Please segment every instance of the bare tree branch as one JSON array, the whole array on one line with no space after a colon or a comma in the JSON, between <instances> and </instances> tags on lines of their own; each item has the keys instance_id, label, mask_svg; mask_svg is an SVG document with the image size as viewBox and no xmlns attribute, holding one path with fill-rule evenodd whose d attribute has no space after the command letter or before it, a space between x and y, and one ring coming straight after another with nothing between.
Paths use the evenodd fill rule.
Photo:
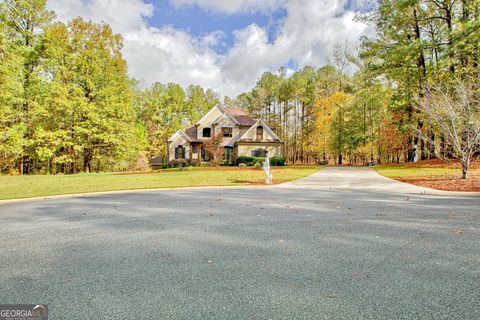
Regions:
<instances>
[{"instance_id":1,"label":"bare tree branch","mask_svg":"<svg viewBox=\"0 0 480 320\"><path fill-rule=\"evenodd\" d=\"M418 103L415 107L419 111L422 121L439 130L443 133L448 140L462 164L462 178L466 179L471 160L475 153L479 151L480 139L480 87L475 83L471 83L463 80L457 80L455 85L431 86L427 87L423 96L417 98ZM421 139L438 147L436 142L423 132L421 128L414 128L415 134Z\"/></svg>"}]
</instances>

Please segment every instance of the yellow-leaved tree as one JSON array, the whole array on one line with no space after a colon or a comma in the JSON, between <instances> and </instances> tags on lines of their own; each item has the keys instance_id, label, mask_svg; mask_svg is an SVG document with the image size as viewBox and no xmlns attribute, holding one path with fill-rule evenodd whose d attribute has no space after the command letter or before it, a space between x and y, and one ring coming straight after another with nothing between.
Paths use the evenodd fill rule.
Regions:
<instances>
[{"instance_id":1,"label":"yellow-leaved tree","mask_svg":"<svg viewBox=\"0 0 480 320\"><path fill-rule=\"evenodd\" d=\"M339 91L326 98L319 99L316 104L316 138L315 143L317 148L320 152L323 160L327 160L331 154L332 155L342 157L342 152L345 141L345 109L349 104L352 98L343 92Z\"/></svg>"}]
</instances>

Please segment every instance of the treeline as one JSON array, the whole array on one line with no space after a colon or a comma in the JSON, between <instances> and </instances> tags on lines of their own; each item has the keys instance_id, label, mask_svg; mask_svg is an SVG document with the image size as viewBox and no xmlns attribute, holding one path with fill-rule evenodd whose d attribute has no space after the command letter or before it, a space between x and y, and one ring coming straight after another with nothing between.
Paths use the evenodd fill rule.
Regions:
<instances>
[{"instance_id":1,"label":"treeline","mask_svg":"<svg viewBox=\"0 0 480 320\"><path fill-rule=\"evenodd\" d=\"M345 53L348 46L343 45L337 47L336 54L337 67L327 66L319 68L308 66L287 77L285 69L281 69L278 74L267 72L263 74L252 91L240 95L234 100L226 103L247 109L251 115L265 119L275 130L284 143L282 152L289 163L310 163L331 160L341 165L346 157L350 163L355 163L372 161L381 155L395 152L404 148L403 141L397 140L397 133L387 113L387 108L390 101L391 93L377 77L369 74L367 70L360 70L352 77L342 72L350 61L355 61L355 56ZM386 142L387 134L394 130L392 141Z\"/></svg>"},{"instance_id":2,"label":"treeline","mask_svg":"<svg viewBox=\"0 0 480 320\"><path fill-rule=\"evenodd\" d=\"M47 10L45 0L14 1L0 1L0 173L19 174L44 173L67 173L145 169L151 156L165 154L168 137L177 130L199 119L203 113L218 103L217 95L211 90L205 90L198 86L191 86L185 90L177 84L156 84L145 90L140 89L136 81L129 78L126 63L121 54L122 36L113 33L108 24L97 24L78 18L66 24L54 21L55 13Z\"/></svg>"},{"instance_id":3,"label":"treeline","mask_svg":"<svg viewBox=\"0 0 480 320\"><path fill-rule=\"evenodd\" d=\"M121 56L122 38L114 34L107 24L95 24L78 18L67 24L53 21L55 14L46 10L44 0L27 1L4 1L0 3L0 105L1 109L0 130L0 169L4 172L31 173L52 173L57 172L74 173L80 170L90 171L93 165L114 168L117 161L132 158L138 150L139 133L137 129L130 82L125 61Z\"/></svg>"},{"instance_id":4,"label":"treeline","mask_svg":"<svg viewBox=\"0 0 480 320\"><path fill-rule=\"evenodd\" d=\"M374 76L384 79L384 84L393 90L391 100L388 106L389 117L394 120L394 125L402 132L409 147L404 159L412 160L414 156L413 150L417 147L419 160L438 157L447 158L460 157L458 148L453 148L457 143L450 138L446 128L441 128L431 116L431 112L419 112L419 102L432 96L431 91L441 87L452 101L463 100L456 88L479 83L480 43L480 2L476 0L438 0L406 1L382 0L378 2L376 10L359 18L375 27L377 34L373 39L362 39L361 56L367 71ZM445 119L450 119L451 125L450 130L458 131L463 149L469 144L467 136L478 129L478 124L464 118L469 111L453 110L451 105L442 109L443 102L430 101L429 111L435 110ZM478 105L467 107L478 116L480 111ZM478 89L474 88L475 95L479 94Z\"/></svg>"},{"instance_id":5,"label":"treeline","mask_svg":"<svg viewBox=\"0 0 480 320\"><path fill-rule=\"evenodd\" d=\"M284 141L284 153L289 162L309 162L327 160L337 163L396 162L440 157L451 158L457 156L444 132L424 115L417 112L418 102L432 86L455 86L456 81L478 83L480 55L480 1L432 0L410 1L380 0L375 11L356 17L376 28L377 34L373 39L363 38L360 48L354 48L347 43L336 46L333 58L333 65L320 68L306 67L287 77L284 68L277 74L269 72L263 74L252 91L242 94L236 100L229 102L247 109L254 115L264 118L273 126ZM353 76L349 76L344 72L353 66L357 70Z\"/></svg>"}]
</instances>

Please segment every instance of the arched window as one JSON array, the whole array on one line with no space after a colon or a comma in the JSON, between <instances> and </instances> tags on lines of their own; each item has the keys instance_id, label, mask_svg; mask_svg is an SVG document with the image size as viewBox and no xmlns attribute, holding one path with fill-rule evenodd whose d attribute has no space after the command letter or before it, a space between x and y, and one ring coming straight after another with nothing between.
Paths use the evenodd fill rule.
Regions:
<instances>
[{"instance_id":1,"label":"arched window","mask_svg":"<svg viewBox=\"0 0 480 320\"><path fill-rule=\"evenodd\" d=\"M258 126L256 130L256 139L259 140L263 140L263 128L262 126Z\"/></svg>"},{"instance_id":2,"label":"arched window","mask_svg":"<svg viewBox=\"0 0 480 320\"><path fill-rule=\"evenodd\" d=\"M202 136L206 138L210 138L211 136L211 128L205 127L207 128L203 128L202 135Z\"/></svg>"},{"instance_id":3,"label":"arched window","mask_svg":"<svg viewBox=\"0 0 480 320\"><path fill-rule=\"evenodd\" d=\"M175 148L175 158L178 159L184 159L185 157L185 148L181 145L180 145Z\"/></svg>"}]
</instances>

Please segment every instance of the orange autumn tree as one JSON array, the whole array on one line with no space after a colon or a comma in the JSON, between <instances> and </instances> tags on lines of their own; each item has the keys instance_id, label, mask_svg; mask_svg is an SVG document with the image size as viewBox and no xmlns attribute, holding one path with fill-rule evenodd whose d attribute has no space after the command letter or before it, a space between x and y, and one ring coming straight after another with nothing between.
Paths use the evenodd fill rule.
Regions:
<instances>
[{"instance_id":1,"label":"orange autumn tree","mask_svg":"<svg viewBox=\"0 0 480 320\"><path fill-rule=\"evenodd\" d=\"M207 140L203 142L203 145L205 150L211 158L211 165L215 167L218 167L224 156L224 148L222 144L223 140L223 133L221 132L215 135L212 135L212 138Z\"/></svg>"},{"instance_id":2,"label":"orange autumn tree","mask_svg":"<svg viewBox=\"0 0 480 320\"><path fill-rule=\"evenodd\" d=\"M403 132L399 127L397 123L401 121L402 117L402 114L392 113L388 117L384 117L381 122L380 129L380 133L378 143L380 149L384 155L386 161L399 163L401 159L405 160L407 156L404 154L408 151L409 142L408 135Z\"/></svg>"}]
</instances>

